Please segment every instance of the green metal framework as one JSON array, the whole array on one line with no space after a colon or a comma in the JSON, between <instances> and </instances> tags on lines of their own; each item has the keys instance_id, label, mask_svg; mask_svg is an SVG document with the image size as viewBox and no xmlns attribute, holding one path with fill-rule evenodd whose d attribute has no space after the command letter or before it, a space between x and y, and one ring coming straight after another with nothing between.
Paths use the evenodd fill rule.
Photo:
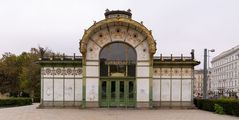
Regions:
<instances>
[{"instance_id":1,"label":"green metal framework","mask_svg":"<svg viewBox=\"0 0 239 120\"><path fill-rule=\"evenodd\" d=\"M99 101L100 107L135 107L136 103L136 85L135 78L123 78L119 77L111 78L106 78L106 77L100 79L99 88Z\"/></svg>"}]
</instances>

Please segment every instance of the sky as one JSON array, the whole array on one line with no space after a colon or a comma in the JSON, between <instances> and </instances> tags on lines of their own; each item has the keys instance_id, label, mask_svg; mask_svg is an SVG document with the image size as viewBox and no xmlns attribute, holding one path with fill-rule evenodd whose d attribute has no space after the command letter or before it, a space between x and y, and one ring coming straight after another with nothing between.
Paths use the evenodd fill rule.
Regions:
<instances>
[{"instance_id":1,"label":"sky","mask_svg":"<svg viewBox=\"0 0 239 120\"><path fill-rule=\"evenodd\" d=\"M205 48L210 49L215 49L215 53L210 53L210 60L214 57L222 52L231 48L239 44L239 0L0 0L0 55L6 52L10 52L16 54L20 54L24 51L28 51L33 47L39 47L37 46L47 47L53 51L73 55L73 52L80 56L79 47L79 41L83 35L84 30L90 27L93 23L93 21L99 21L104 19L104 13L107 8L110 10L124 10L131 9L133 19L137 21L143 21L143 23L148 29L152 30L153 36L157 43L157 51L155 55L160 55L161 53L165 56L172 54L175 56L179 56L182 54L189 57L191 49L195 49L196 59L202 63L196 68L202 68L203 58L203 52Z\"/></svg>"}]
</instances>

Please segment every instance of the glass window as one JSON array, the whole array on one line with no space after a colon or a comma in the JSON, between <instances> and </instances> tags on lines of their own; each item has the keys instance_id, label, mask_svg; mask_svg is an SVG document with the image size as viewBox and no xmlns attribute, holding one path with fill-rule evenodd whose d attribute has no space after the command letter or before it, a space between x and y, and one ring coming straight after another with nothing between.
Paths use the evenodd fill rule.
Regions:
<instances>
[{"instance_id":1,"label":"glass window","mask_svg":"<svg viewBox=\"0 0 239 120\"><path fill-rule=\"evenodd\" d=\"M134 77L135 75L136 60L137 58L135 50L130 46L127 44L119 42L115 42L105 46L102 50L100 54L100 75L103 76L130 76Z\"/></svg>"}]
</instances>

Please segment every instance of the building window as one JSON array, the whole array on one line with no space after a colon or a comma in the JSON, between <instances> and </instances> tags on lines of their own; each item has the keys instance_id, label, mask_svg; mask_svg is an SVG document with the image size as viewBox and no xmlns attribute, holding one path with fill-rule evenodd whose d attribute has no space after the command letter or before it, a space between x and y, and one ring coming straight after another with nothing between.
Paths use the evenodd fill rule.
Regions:
<instances>
[{"instance_id":1,"label":"building window","mask_svg":"<svg viewBox=\"0 0 239 120\"><path fill-rule=\"evenodd\" d=\"M135 77L136 73L136 58L137 60L136 51L132 47L127 44L118 42L116 42L108 45L103 48L100 54L100 76L126 76Z\"/></svg>"}]
</instances>

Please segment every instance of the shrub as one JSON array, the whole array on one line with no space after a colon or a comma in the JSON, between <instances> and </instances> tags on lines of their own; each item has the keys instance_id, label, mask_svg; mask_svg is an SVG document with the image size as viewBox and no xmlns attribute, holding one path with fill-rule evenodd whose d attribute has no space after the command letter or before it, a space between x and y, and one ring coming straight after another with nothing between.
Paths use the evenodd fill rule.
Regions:
<instances>
[{"instance_id":1,"label":"shrub","mask_svg":"<svg viewBox=\"0 0 239 120\"><path fill-rule=\"evenodd\" d=\"M34 103L40 103L40 97L34 97L33 100Z\"/></svg>"},{"instance_id":2,"label":"shrub","mask_svg":"<svg viewBox=\"0 0 239 120\"><path fill-rule=\"evenodd\" d=\"M209 111L214 112L219 112L217 111L216 110L215 104L216 104L222 107L224 113L230 115L234 115L239 116L239 100L237 99L194 99L194 103L197 108L200 109ZM219 109L217 105L218 110Z\"/></svg>"},{"instance_id":3,"label":"shrub","mask_svg":"<svg viewBox=\"0 0 239 120\"><path fill-rule=\"evenodd\" d=\"M7 107L16 106L31 105L32 103L32 99L30 98L7 98L5 99L0 99L0 107Z\"/></svg>"},{"instance_id":4,"label":"shrub","mask_svg":"<svg viewBox=\"0 0 239 120\"><path fill-rule=\"evenodd\" d=\"M219 114L224 114L223 107L217 104L215 104L214 107L215 112Z\"/></svg>"}]
</instances>

